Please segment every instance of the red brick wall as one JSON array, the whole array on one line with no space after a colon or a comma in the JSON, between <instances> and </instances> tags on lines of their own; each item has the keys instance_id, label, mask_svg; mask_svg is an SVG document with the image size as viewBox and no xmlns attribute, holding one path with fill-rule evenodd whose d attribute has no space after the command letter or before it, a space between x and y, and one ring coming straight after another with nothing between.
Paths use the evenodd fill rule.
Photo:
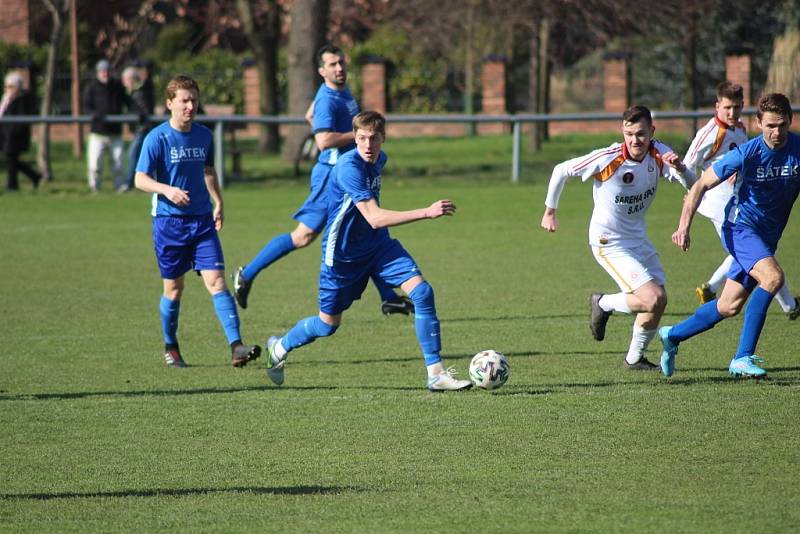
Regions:
<instances>
[{"instance_id":1,"label":"red brick wall","mask_svg":"<svg viewBox=\"0 0 800 534\"><path fill-rule=\"evenodd\" d=\"M2 0L2 9L0 9L0 41L11 44L28 44L30 36L29 27L29 4L28 0Z\"/></svg>"},{"instance_id":2,"label":"red brick wall","mask_svg":"<svg viewBox=\"0 0 800 534\"><path fill-rule=\"evenodd\" d=\"M604 60L604 111L611 112L619 112L620 114L631 105L628 98L629 78L628 59L609 58Z\"/></svg>"},{"instance_id":3,"label":"red brick wall","mask_svg":"<svg viewBox=\"0 0 800 534\"><path fill-rule=\"evenodd\" d=\"M483 63L481 74L482 98L482 114L495 115L507 113L506 94L506 66L504 61L500 60L489 60ZM487 134L505 133L509 131L508 125L500 123L489 123L487 124L479 124L477 129L478 133ZM461 126L463 132L464 126Z\"/></svg>"},{"instance_id":4,"label":"red brick wall","mask_svg":"<svg viewBox=\"0 0 800 534\"><path fill-rule=\"evenodd\" d=\"M751 57L748 55L730 55L725 58L726 77L728 81L742 86L744 95L744 105L748 106L752 105L751 73Z\"/></svg>"},{"instance_id":5,"label":"red brick wall","mask_svg":"<svg viewBox=\"0 0 800 534\"><path fill-rule=\"evenodd\" d=\"M361 69L362 95L362 99L361 106L363 110L376 111L383 113L387 111L386 99L387 95L386 82L386 70L385 63L381 62L371 62L363 65Z\"/></svg>"}]
</instances>

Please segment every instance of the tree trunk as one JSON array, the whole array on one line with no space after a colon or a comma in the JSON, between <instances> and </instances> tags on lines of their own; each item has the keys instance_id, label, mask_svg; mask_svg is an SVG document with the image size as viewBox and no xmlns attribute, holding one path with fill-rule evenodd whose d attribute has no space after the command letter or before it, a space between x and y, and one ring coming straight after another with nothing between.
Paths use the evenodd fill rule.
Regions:
<instances>
[{"instance_id":1,"label":"tree trunk","mask_svg":"<svg viewBox=\"0 0 800 534\"><path fill-rule=\"evenodd\" d=\"M539 104L539 37L536 23L530 28L529 45L529 73L528 96L528 106L529 112L536 114L540 113ZM529 145L530 152L538 152L541 147L541 139L539 123L532 123L530 128Z\"/></svg>"},{"instance_id":2,"label":"tree trunk","mask_svg":"<svg viewBox=\"0 0 800 534\"><path fill-rule=\"evenodd\" d=\"M463 101L464 105L464 113L469 116L474 114L475 77L474 42L474 14L475 6L473 1L470 1L467 7L467 17L465 30L464 87ZM467 125L466 135L473 136L476 134L476 123L472 122Z\"/></svg>"},{"instance_id":3,"label":"tree trunk","mask_svg":"<svg viewBox=\"0 0 800 534\"><path fill-rule=\"evenodd\" d=\"M288 70L289 114L295 116L303 116L314 97L319 81L316 52L324 44L329 12L329 0L295 0L291 10L291 26L288 45ZM283 151L283 158L292 162L309 132L307 125L293 125L289 127Z\"/></svg>"},{"instance_id":4,"label":"tree trunk","mask_svg":"<svg viewBox=\"0 0 800 534\"><path fill-rule=\"evenodd\" d=\"M549 49L551 28L549 19L542 18L539 25L538 38L539 38L538 55L538 66L539 70L538 79L538 87L537 104L538 112L545 114L549 112L550 70ZM540 142L549 138L548 125L545 121L538 124L538 134Z\"/></svg>"},{"instance_id":5,"label":"tree trunk","mask_svg":"<svg viewBox=\"0 0 800 534\"><path fill-rule=\"evenodd\" d=\"M276 0L268 0L269 9L262 24L257 24L253 11L252 0L237 0L236 5L245 35L256 56L256 67L258 72L259 86L259 113L263 115L276 115L278 111L277 70L277 56L278 42L280 35L280 7ZM279 136L277 124L262 124L259 130L258 149L262 152L277 153Z\"/></svg>"},{"instance_id":6,"label":"tree trunk","mask_svg":"<svg viewBox=\"0 0 800 534\"><path fill-rule=\"evenodd\" d=\"M71 0L63 0L61 6L56 6L53 0L42 0L51 14L52 27L45 70L45 76L43 96L40 108L40 116L45 117L51 114L56 58L58 48L63 35L64 19L69 9ZM43 176L43 180L48 181L52 180L52 170L50 162L49 140L49 124L43 123L39 124L37 162Z\"/></svg>"},{"instance_id":7,"label":"tree trunk","mask_svg":"<svg viewBox=\"0 0 800 534\"><path fill-rule=\"evenodd\" d=\"M690 101L688 103L690 109L695 110L699 109L699 86L697 78L697 57L698 29L696 19L690 17L685 28L684 54L685 58L684 75ZM698 122L696 118L692 118L692 131L697 131L698 127Z\"/></svg>"}]
</instances>

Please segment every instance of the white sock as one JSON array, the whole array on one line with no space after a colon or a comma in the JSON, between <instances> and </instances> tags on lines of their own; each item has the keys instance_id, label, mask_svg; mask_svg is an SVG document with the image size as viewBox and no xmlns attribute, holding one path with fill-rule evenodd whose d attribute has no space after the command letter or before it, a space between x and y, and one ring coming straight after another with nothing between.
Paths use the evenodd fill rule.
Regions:
<instances>
[{"instance_id":1,"label":"white sock","mask_svg":"<svg viewBox=\"0 0 800 534\"><path fill-rule=\"evenodd\" d=\"M282 343L283 339L281 338L274 347L274 354L277 359L280 360L284 359L287 353L287 352Z\"/></svg>"},{"instance_id":2,"label":"white sock","mask_svg":"<svg viewBox=\"0 0 800 534\"><path fill-rule=\"evenodd\" d=\"M717 293L727 278L727 274L732 264L733 260L732 256L728 255L718 267L707 282L711 290L715 293Z\"/></svg>"},{"instance_id":3,"label":"white sock","mask_svg":"<svg viewBox=\"0 0 800 534\"><path fill-rule=\"evenodd\" d=\"M775 299L782 308L783 312L787 313L795 308L795 297L791 293L786 282L781 287L778 292L775 296Z\"/></svg>"},{"instance_id":4,"label":"white sock","mask_svg":"<svg viewBox=\"0 0 800 534\"><path fill-rule=\"evenodd\" d=\"M649 344L655 336L657 329L649 330L645 330L640 326L634 324L633 329L632 337L628 353L626 356L626 361L630 364L634 364L643 358L646 350Z\"/></svg>"},{"instance_id":5,"label":"white sock","mask_svg":"<svg viewBox=\"0 0 800 534\"><path fill-rule=\"evenodd\" d=\"M605 311L616 311L627 314L631 314L631 310L627 303L627 293L618 293L616 294L606 294L601 297L598 303L601 308Z\"/></svg>"},{"instance_id":6,"label":"white sock","mask_svg":"<svg viewBox=\"0 0 800 534\"><path fill-rule=\"evenodd\" d=\"M445 370L442 362L438 362L427 366L426 367L429 378L442 374Z\"/></svg>"}]
</instances>

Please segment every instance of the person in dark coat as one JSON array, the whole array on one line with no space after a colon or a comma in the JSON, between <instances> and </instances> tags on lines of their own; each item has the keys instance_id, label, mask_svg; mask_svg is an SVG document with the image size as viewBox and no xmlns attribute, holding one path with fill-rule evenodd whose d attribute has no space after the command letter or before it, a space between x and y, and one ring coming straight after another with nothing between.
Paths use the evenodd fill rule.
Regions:
<instances>
[{"instance_id":1,"label":"person in dark coat","mask_svg":"<svg viewBox=\"0 0 800 534\"><path fill-rule=\"evenodd\" d=\"M139 117L138 123L130 125L134 135L129 148L128 157L128 172L125 180L121 183L115 184L115 189L119 192L125 192L131 190L134 186L135 173L144 138L154 126L148 122L148 117L154 113L155 103L154 87L144 69L134 65L124 68L122 74L122 83L129 97L131 107L130 111Z\"/></svg>"},{"instance_id":2,"label":"person in dark coat","mask_svg":"<svg viewBox=\"0 0 800 534\"><path fill-rule=\"evenodd\" d=\"M29 177L33 183L35 189L43 176L29 164L20 159L21 155L30 148L31 134L30 125L26 123L1 123L0 128L0 147L5 157L8 175L7 190L19 190L17 175L19 170ZM0 117L16 115L34 115L33 102L30 93L24 90L22 75L12 72L5 76L3 96L0 100Z\"/></svg>"},{"instance_id":3,"label":"person in dark coat","mask_svg":"<svg viewBox=\"0 0 800 534\"><path fill-rule=\"evenodd\" d=\"M83 111L92 116L91 128L88 141L87 158L89 187L94 192L99 191L101 179L104 155L107 151L111 156L113 184L123 183L123 156L122 123L107 122L106 116L122 114L124 106L130 109L129 98L119 80L110 76L110 63L106 60L100 60L96 66L96 77L85 89L82 100Z\"/></svg>"}]
</instances>

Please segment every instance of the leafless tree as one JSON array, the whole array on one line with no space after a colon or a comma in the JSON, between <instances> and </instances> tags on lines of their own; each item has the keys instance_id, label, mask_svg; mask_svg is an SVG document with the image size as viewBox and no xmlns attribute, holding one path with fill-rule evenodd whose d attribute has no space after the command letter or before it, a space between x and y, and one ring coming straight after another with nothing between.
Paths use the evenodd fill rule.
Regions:
<instances>
[{"instance_id":1,"label":"leafless tree","mask_svg":"<svg viewBox=\"0 0 800 534\"><path fill-rule=\"evenodd\" d=\"M51 115L56 58L64 33L65 20L68 15L72 0L42 0L51 15L52 25L48 47L48 53L45 68L43 95L40 108L40 116L45 117ZM52 180L52 168L50 162L49 124L42 122L39 126L37 160L45 181Z\"/></svg>"}]
</instances>

